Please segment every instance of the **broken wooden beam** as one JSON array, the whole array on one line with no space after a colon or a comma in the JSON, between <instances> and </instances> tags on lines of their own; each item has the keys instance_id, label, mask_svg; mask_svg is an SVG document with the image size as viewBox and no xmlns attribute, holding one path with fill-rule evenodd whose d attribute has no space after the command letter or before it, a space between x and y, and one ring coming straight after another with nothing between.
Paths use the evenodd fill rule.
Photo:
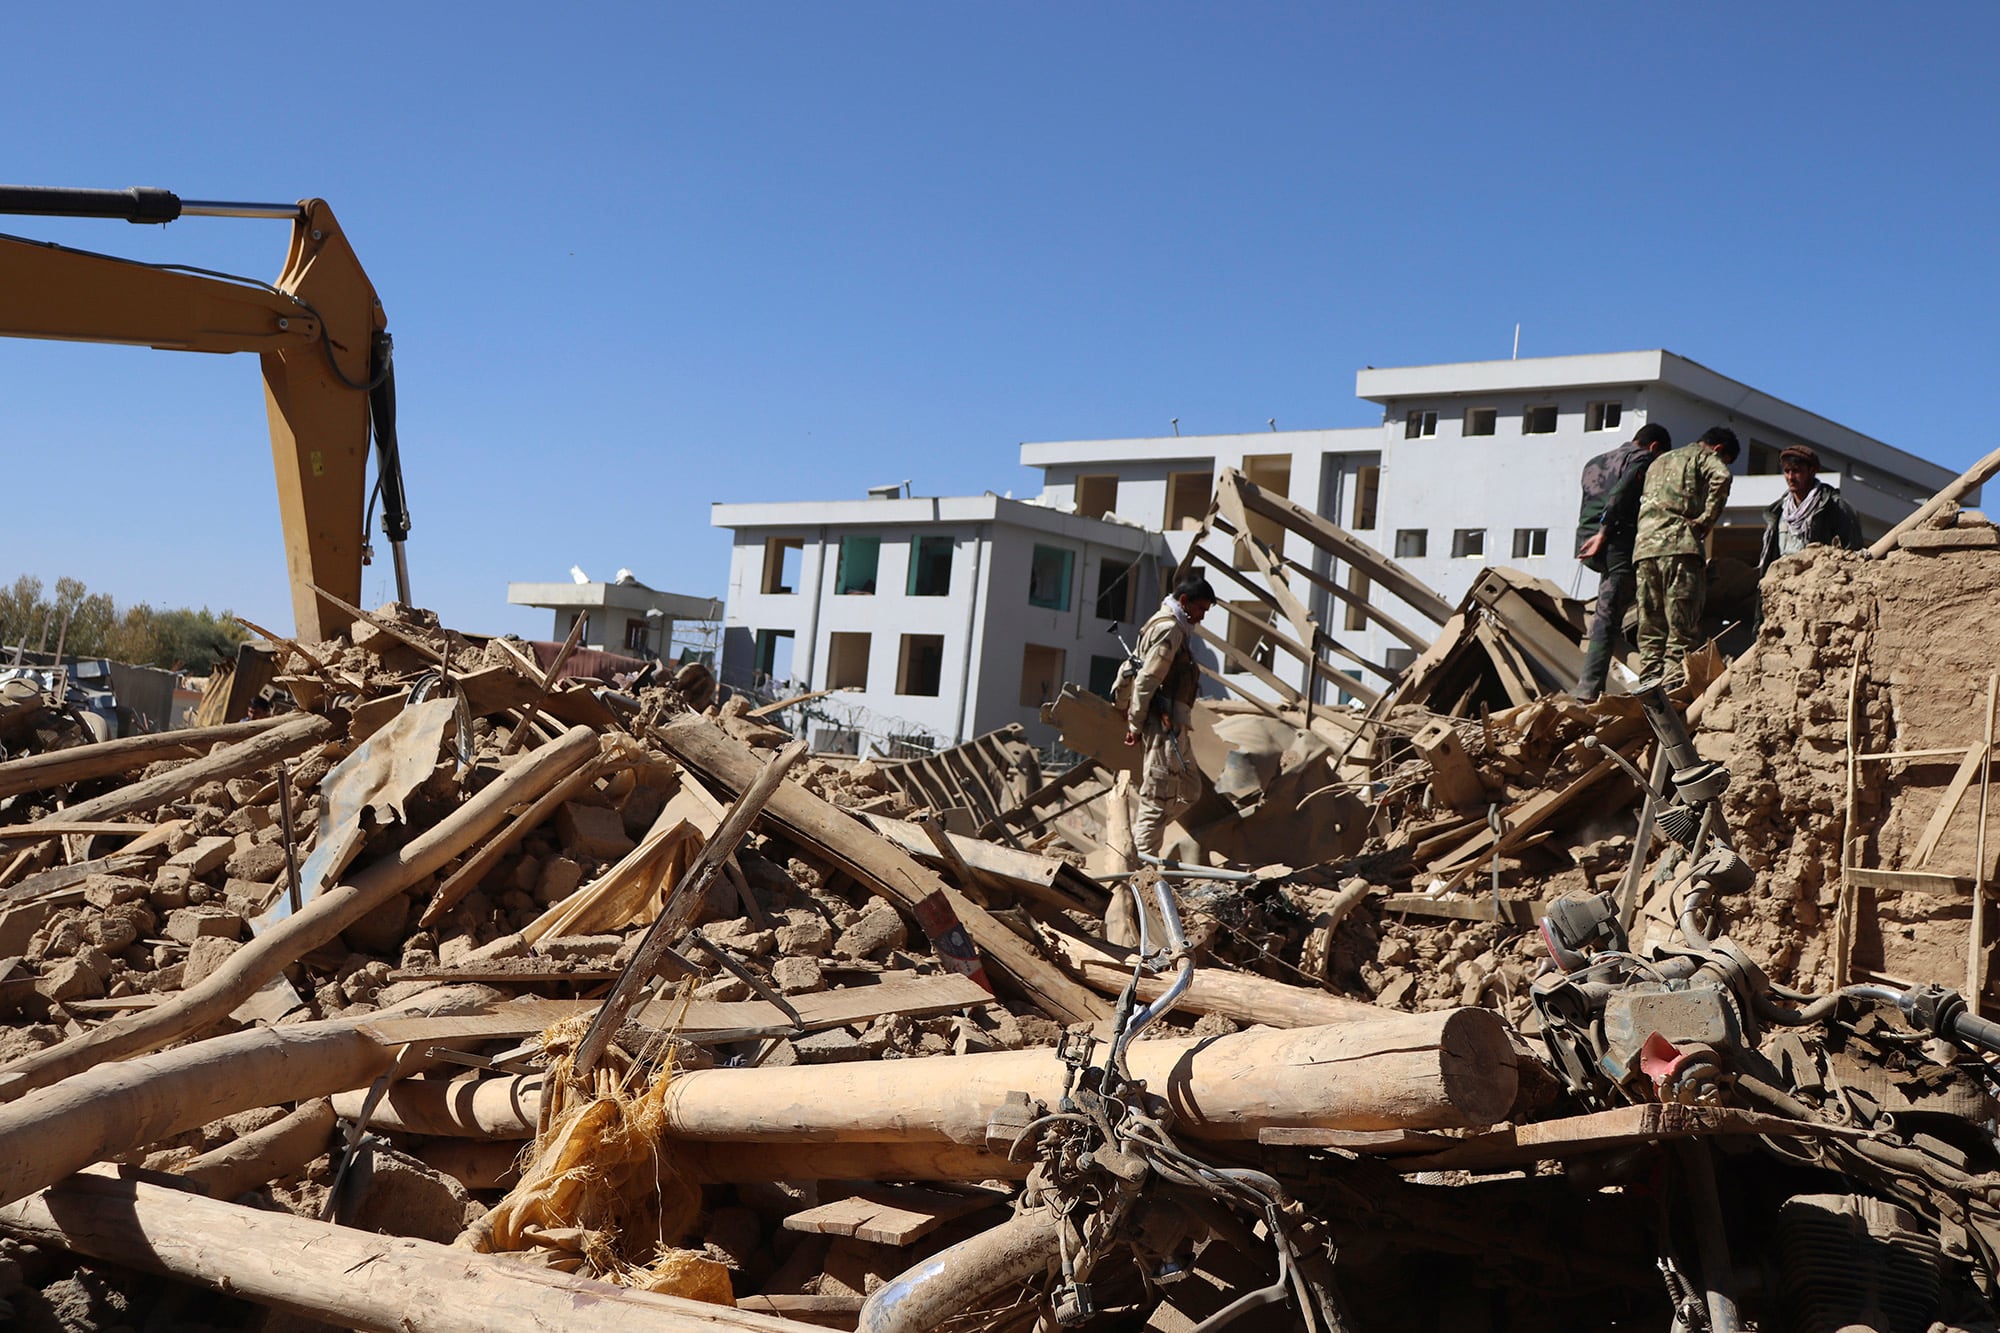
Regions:
<instances>
[{"instance_id":1,"label":"broken wooden beam","mask_svg":"<svg viewBox=\"0 0 2000 1333\"><path fill-rule=\"evenodd\" d=\"M1254 1138L1261 1127L1283 1125L1365 1129L1467 1127L1494 1123L1510 1110L1517 1086L1516 1057L1499 1016L1487 1009L1457 1009L1417 1014L1378 1011L1368 1019L1315 1028L1248 1031L1211 1039L1141 1041L1126 1049L1129 1071L1175 1106L1175 1132L1193 1138ZM1052 1048L1032 1051L790 1068L696 1070L676 1075L667 1092L668 1133L676 1138L762 1142L924 1140L983 1145L989 1113L1016 1090L1054 1106L1061 1101L1068 1070Z\"/></svg>"},{"instance_id":2,"label":"broken wooden beam","mask_svg":"<svg viewBox=\"0 0 2000 1333\"><path fill-rule=\"evenodd\" d=\"M1239 1022L1282 1028L1299 1028L1378 1018L1385 1012L1371 1003L1223 967L1198 966L1192 984L1175 1002L1172 1011L1199 1015L1211 1013ZM1118 995L1131 978L1134 964L1127 958L1064 932L1050 931L1046 935L1067 964L1092 987L1108 995ZM1149 1003L1167 990L1169 977L1150 975L1140 979L1139 999Z\"/></svg>"},{"instance_id":3,"label":"broken wooden beam","mask_svg":"<svg viewBox=\"0 0 2000 1333\"><path fill-rule=\"evenodd\" d=\"M797 1333L801 1326L788 1320L618 1286L510 1259L417 1239L357 1230L263 1209L244 1207L155 1184L92 1172L0 1210L0 1230L16 1237L195 1283L344 1327L392 1333L537 1333L558 1328L578 1333Z\"/></svg>"},{"instance_id":4,"label":"broken wooden beam","mask_svg":"<svg viewBox=\"0 0 2000 1333\"><path fill-rule=\"evenodd\" d=\"M89 1164L150 1144L234 1113L365 1085L394 1065L395 1052L364 1033L359 1020L338 1019L273 1028L257 1028L140 1057L98 1065L0 1106L0 1140L8 1149L0 1158L0 1204L20 1199ZM481 1003L491 992L466 988L442 988L421 998L422 1011L442 1011Z\"/></svg>"},{"instance_id":5,"label":"broken wooden beam","mask_svg":"<svg viewBox=\"0 0 2000 1333\"><path fill-rule=\"evenodd\" d=\"M80 821L110 820L119 816L144 812L189 794L202 785L262 771L333 736L338 729L331 720L310 713L285 717L278 725L257 732L163 774L129 783L101 796L72 805L45 820L18 826L12 832L23 834L41 832L45 826Z\"/></svg>"},{"instance_id":6,"label":"broken wooden beam","mask_svg":"<svg viewBox=\"0 0 2000 1333\"><path fill-rule=\"evenodd\" d=\"M781 783L765 811L794 838L906 912L914 914L919 903L941 894L971 941L995 967L1053 1015L1067 1022L1098 1022L1111 1017L1110 1006L1085 987L1066 976L1022 938L901 849L796 783ZM737 794L748 788L764 764L754 752L706 720L694 720L656 729L653 735L668 752L718 786Z\"/></svg>"},{"instance_id":7,"label":"broken wooden beam","mask_svg":"<svg viewBox=\"0 0 2000 1333\"><path fill-rule=\"evenodd\" d=\"M119 1019L18 1060L0 1070L0 1101L10 1100L104 1062L160 1048L220 1020L273 976L494 832L515 803L530 800L599 753L598 735L580 726L539 750L408 843L325 889L303 908L234 953L209 976L153 1010Z\"/></svg>"},{"instance_id":8,"label":"broken wooden beam","mask_svg":"<svg viewBox=\"0 0 2000 1333\"><path fill-rule=\"evenodd\" d=\"M158 760L198 757L215 746L247 739L271 730L291 719L278 717L212 727L180 730L132 737L16 758L0 763L0 798L134 771Z\"/></svg>"}]
</instances>

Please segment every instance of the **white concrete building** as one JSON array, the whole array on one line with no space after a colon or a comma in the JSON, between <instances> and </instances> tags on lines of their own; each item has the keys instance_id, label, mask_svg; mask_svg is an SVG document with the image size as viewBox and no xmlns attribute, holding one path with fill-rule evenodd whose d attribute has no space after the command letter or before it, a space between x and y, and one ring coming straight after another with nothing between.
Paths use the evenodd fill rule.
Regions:
<instances>
[{"instance_id":1,"label":"white concrete building","mask_svg":"<svg viewBox=\"0 0 2000 1333\"><path fill-rule=\"evenodd\" d=\"M1207 510L1218 470L1235 467L1260 486L1304 503L1401 563L1455 605L1487 564L1504 564L1536 574L1579 597L1593 596L1596 582L1573 557L1581 469L1589 458L1627 440L1648 421L1664 424L1680 446L1715 424L1734 428L1743 446L1729 507L1713 541L1713 555L1755 564L1762 531L1762 508L1783 494L1777 454L1791 443L1811 444L1873 537L1953 478L1950 471L1735 381L1668 351L1653 351L1361 370L1356 394L1382 406L1382 424L1365 428L1022 444L1019 459L1044 473L1043 504L1085 515L1113 513L1125 521L1166 530L1177 557L1187 544L1175 531L1198 522ZM1396 670L1411 651L1320 590L1309 601L1324 630L1369 660ZM1369 596L1408 625L1428 623L1377 589ZM1359 571L1330 569L1322 556L1317 571L1367 593ZM1273 666L1301 686L1305 669L1280 653Z\"/></svg>"},{"instance_id":2,"label":"white concrete building","mask_svg":"<svg viewBox=\"0 0 2000 1333\"><path fill-rule=\"evenodd\" d=\"M807 728L818 749L856 748L866 739L877 752L902 739L921 749L948 746L1010 723L1025 723L1040 740L1054 739L1036 712L1068 680L1106 688L1123 655L1109 624L1116 622L1128 639L1160 599L1158 562L1167 558L1157 532L989 494L969 497L886 497L834 502L715 504L710 523L734 530L720 675L727 686L777 694L843 689L819 707L821 720Z\"/></svg>"},{"instance_id":3,"label":"white concrete building","mask_svg":"<svg viewBox=\"0 0 2000 1333\"><path fill-rule=\"evenodd\" d=\"M550 638L564 642L580 617L588 617L579 646L586 649L641 656L673 657L676 641L699 652L711 637L700 628L721 620L721 601L654 589L631 577L628 570L617 581L509 582L508 603L548 609L554 615Z\"/></svg>"}]
</instances>

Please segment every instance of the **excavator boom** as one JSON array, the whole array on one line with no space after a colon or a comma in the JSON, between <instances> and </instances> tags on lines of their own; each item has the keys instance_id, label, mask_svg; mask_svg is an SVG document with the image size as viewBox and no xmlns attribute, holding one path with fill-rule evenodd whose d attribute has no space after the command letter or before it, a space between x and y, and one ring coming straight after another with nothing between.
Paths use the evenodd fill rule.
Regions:
<instances>
[{"instance_id":1,"label":"excavator boom","mask_svg":"<svg viewBox=\"0 0 2000 1333\"><path fill-rule=\"evenodd\" d=\"M0 336L114 343L213 353L256 352L262 364L285 551L298 637L312 642L344 630L352 617L314 591L316 586L349 603L360 603L364 548L366 461L371 428L381 454L384 524L395 551L399 600L409 600L401 546L408 530L394 430L391 346L380 301L331 210L323 200L307 199L295 205L185 204L169 192L64 190L0 186L0 213L124 218L136 222L165 222L184 215L290 217L293 230L285 266L273 284L138 262L11 236L0 236Z\"/></svg>"}]
</instances>

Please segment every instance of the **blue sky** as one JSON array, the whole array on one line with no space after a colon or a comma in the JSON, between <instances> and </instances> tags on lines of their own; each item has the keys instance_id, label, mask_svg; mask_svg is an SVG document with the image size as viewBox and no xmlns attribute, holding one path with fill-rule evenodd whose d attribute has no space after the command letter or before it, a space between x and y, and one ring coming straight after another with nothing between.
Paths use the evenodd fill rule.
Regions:
<instances>
[{"instance_id":1,"label":"blue sky","mask_svg":"<svg viewBox=\"0 0 2000 1333\"><path fill-rule=\"evenodd\" d=\"M655 587L721 596L727 536L707 527L710 501L838 499L909 477L919 493L1032 492L1019 441L1159 434L1367 424L1357 368L1507 356L1518 321L1523 356L1665 347L1952 468L1991 449L1996 111L2000 10L1979 4L1877 5L527 4L500 2L322 8L262 4L34 6L10 14L4 179L19 184L167 187L189 198L329 200L381 294L395 336L416 598L465 630L547 632L544 615L506 607L506 582L630 568ZM0 341L0 438L14 462L0 521L0 577L73 575L122 602L227 606L275 629L291 623L255 359ZM0 230L271 278L284 259L285 223L188 219L165 228L12 218ZM389 595L386 558L367 575L368 601Z\"/></svg>"}]
</instances>

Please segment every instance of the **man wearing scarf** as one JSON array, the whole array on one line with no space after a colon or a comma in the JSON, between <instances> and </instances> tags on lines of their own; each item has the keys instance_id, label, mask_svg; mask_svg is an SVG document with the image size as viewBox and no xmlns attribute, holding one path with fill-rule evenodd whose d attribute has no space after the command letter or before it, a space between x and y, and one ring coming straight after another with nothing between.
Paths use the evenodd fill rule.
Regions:
<instances>
[{"instance_id":1,"label":"man wearing scarf","mask_svg":"<svg viewBox=\"0 0 2000 1333\"><path fill-rule=\"evenodd\" d=\"M1759 565L1760 578L1779 557L1792 554L1810 545L1825 544L1856 551L1865 544L1858 515L1836 490L1816 480L1822 464L1814 448L1795 444L1780 451L1780 463L1788 492L1764 510L1766 523Z\"/></svg>"},{"instance_id":2,"label":"man wearing scarf","mask_svg":"<svg viewBox=\"0 0 2000 1333\"><path fill-rule=\"evenodd\" d=\"M1188 808L1201 793L1200 775L1195 767L1189 733L1192 706L1200 691L1199 674L1190 644L1194 629L1217 599L1211 585L1198 574L1183 579L1142 628L1134 653L1139 663L1126 706L1127 726L1124 745L1145 745L1137 815L1132 826L1136 850L1148 856L1159 857L1165 825Z\"/></svg>"}]
</instances>

